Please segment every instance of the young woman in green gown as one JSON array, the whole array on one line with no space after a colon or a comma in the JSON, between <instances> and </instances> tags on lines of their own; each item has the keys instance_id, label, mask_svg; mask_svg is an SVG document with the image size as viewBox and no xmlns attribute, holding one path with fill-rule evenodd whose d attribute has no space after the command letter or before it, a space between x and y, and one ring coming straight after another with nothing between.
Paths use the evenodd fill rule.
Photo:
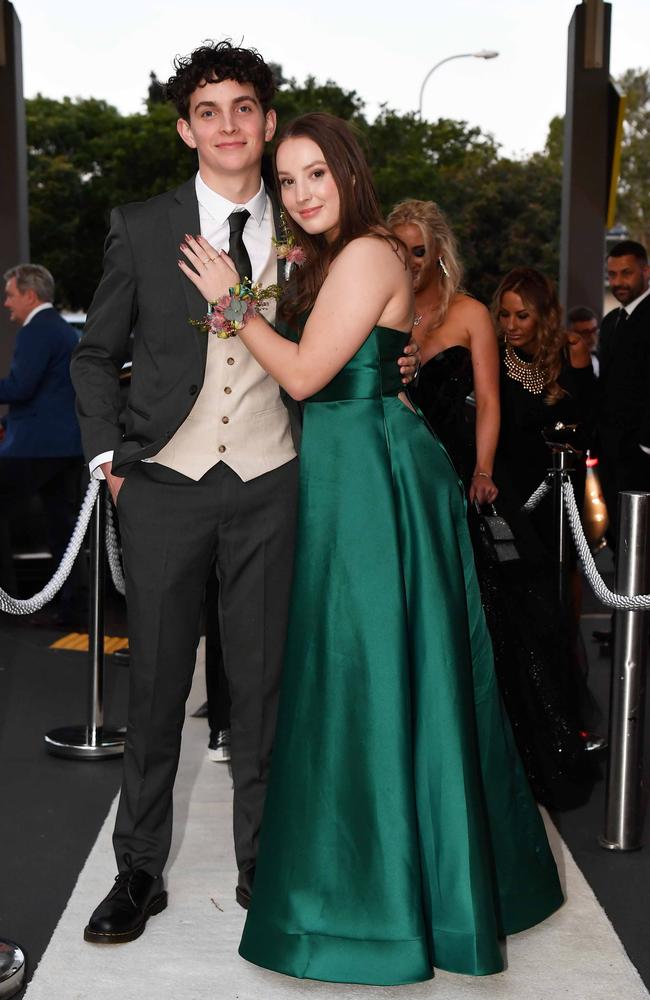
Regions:
<instances>
[{"instance_id":1,"label":"young woman in green gown","mask_svg":"<svg viewBox=\"0 0 650 1000\"><path fill-rule=\"evenodd\" d=\"M237 333L260 364L304 405L297 557L278 725L252 900L239 952L248 961L292 976L329 981L390 985L430 979L435 967L478 976L502 971L501 938L542 921L562 903L562 893L542 821L527 784L499 698L467 529L463 489L444 449L403 396L396 361L409 338L414 316L411 280L402 245L385 229L367 165L346 124L326 114L309 114L284 129L274 164L290 231L307 255L305 266L294 272L283 310L296 334L293 340L281 336L256 315ZM189 242L183 270L209 300L215 300L238 280L232 263L201 239Z\"/></svg>"}]
</instances>

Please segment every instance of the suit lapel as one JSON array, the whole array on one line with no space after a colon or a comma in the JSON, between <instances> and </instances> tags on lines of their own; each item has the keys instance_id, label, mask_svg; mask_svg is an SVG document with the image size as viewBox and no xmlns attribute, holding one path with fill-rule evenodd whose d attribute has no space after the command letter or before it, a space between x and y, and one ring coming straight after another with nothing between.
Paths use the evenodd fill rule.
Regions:
<instances>
[{"instance_id":1,"label":"suit lapel","mask_svg":"<svg viewBox=\"0 0 650 1000\"><path fill-rule=\"evenodd\" d=\"M267 184L266 189L271 201L273 216L274 227L276 239L281 240L283 229L282 231L281 211L280 206L273 191L272 191ZM277 283L281 288L285 287L287 280L285 274L285 261L278 258L277 263Z\"/></svg>"},{"instance_id":2,"label":"suit lapel","mask_svg":"<svg viewBox=\"0 0 650 1000\"><path fill-rule=\"evenodd\" d=\"M195 180L193 178L175 190L169 213L173 252L180 256L179 246L185 239L186 234L200 234L200 222L198 202L196 197ZM196 287L179 269L178 276L187 312L188 319L199 320L206 314L206 302ZM207 352L207 335L195 327L191 327L196 345L204 365Z\"/></svg>"},{"instance_id":3,"label":"suit lapel","mask_svg":"<svg viewBox=\"0 0 650 1000\"><path fill-rule=\"evenodd\" d=\"M179 254L179 246L185 239L186 233L195 234L200 232L200 218L194 177L174 191L169 212L169 216L173 253ZM206 304L203 297L193 283L178 270L178 275L188 319L199 320L206 314ZM267 185L266 190L271 202L276 238L281 238L282 228L279 204L272 189ZM207 353L207 335L195 327L192 328L197 349L204 365ZM277 259L277 282L283 289L286 284L284 260Z\"/></svg>"},{"instance_id":4,"label":"suit lapel","mask_svg":"<svg viewBox=\"0 0 650 1000\"><path fill-rule=\"evenodd\" d=\"M643 330L644 334L648 332L648 328L650 324L650 295L638 304L629 318L628 323L631 329L638 327Z\"/></svg>"}]
</instances>

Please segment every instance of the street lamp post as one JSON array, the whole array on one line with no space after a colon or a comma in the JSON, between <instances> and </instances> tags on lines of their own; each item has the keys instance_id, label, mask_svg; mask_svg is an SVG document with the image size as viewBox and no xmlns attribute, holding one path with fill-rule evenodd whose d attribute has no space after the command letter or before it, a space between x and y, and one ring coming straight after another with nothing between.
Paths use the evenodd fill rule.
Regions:
<instances>
[{"instance_id":1,"label":"street lamp post","mask_svg":"<svg viewBox=\"0 0 650 1000\"><path fill-rule=\"evenodd\" d=\"M468 58L492 59L498 57L499 52L491 50L483 50L476 52L459 54L447 57L434 65L427 73L423 81L420 89L418 115L422 118L422 106L424 90L427 82L435 70L445 63L455 59Z\"/></svg>"}]
</instances>

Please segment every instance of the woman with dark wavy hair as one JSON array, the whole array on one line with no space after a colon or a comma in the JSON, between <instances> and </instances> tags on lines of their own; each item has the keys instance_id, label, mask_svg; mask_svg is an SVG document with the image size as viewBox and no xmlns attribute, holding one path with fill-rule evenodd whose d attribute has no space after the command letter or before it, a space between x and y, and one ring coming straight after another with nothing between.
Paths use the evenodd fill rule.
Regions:
<instances>
[{"instance_id":1,"label":"woman with dark wavy hair","mask_svg":"<svg viewBox=\"0 0 650 1000\"><path fill-rule=\"evenodd\" d=\"M595 773L584 752L605 743L593 734L603 720L587 686L583 672L577 598L571 611L561 607L557 595L557 567L552 504L547 497L531 512L523 515L521 507L545 477L552 460L543 432L577 424L579 438L575 443L583 446L593 421L596 384L588 348L579 336L567 334L562 324L561 310L554 282L534 268L522 267L511 270L501 281L494 296L491 309L500 345L501 426L495 461L495 475L501 487L500 507L514 531L521 560L516 565L500 568L480 559L479 571L485 607L496 656L501 687L518 747L537 798L554 808L572 807L588 795ZM573 476L577 497L584 495L585 460L576 456ZM576 571L574 593L580 594ZM571 544L571 556L575 568L575 551Z\"/></svg>"},{"instance_id":2,"label":"woman with dark wavy hair","mask_svg":"<svg viewBox=\"0 0 650 1000\"><path fill-rule=\"evenodd\" d=\"M593 422L596 385L588 349L579 336L567 334L562 324L561 310L555 285L544 274L530 267L512 269L502 280L495 293L491 309L501 348L501 396L502 418L496 460L499 472L524 502L541 482L549 465L549 449L543 438L543 430L560 422L566 425L577 423L588 429ZM545 505L532 517L544 543L553 557L552 519ZM582 496L578 483L576 494Z\"/></svg>"},{"instance_id":3,"label":"woman with dark wavy hair","mask_svg":"<svg viewBox=\"0 0 650 1000\"><path fill-rule=\"evenodd\" d=\"M562 894L542 824L501 709L473 563L461 487L445 451L404 397L395 361L410 336L414 312L411 280L402 244L385 228L367 165L348 126L327 114L310 114L295 121L279 138L275 166L289 229L307 260L295 272L283 311L294 337L286 340L244 304L234 265L202 239L189 241L182 269L215 307L220 335L236 332L263 368L304 404L297 556L278 725L251 904L239 952L249 961L296 977L369 984L404 984L429 979L434 966L479 976L503 969L499 938L539 922L562 903Z\"/></svg>"}]
</instances>

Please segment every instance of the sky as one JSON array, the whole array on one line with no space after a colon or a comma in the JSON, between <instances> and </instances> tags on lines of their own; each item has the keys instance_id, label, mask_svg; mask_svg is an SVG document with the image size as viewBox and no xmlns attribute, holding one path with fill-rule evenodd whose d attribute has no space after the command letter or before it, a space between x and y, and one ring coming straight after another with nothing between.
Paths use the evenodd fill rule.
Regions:
<instances>
[{"instance_id":1,"label":"sky","mask_svg":"<svg viewBox=\"0 0 650 1000\"><path fill-rule=\"evenodd\" d=\"M550 118L565 111L567 33L576 0L413 0L405 6L385 0L253 0L229 4L215 0L138 0L12 0L22 26L25 96L104 98L125 113L142 111L151 69L164 81L171 74L173 55L188 53L206 38L231 38L234 42L257 48L268 61L280 63L286 77L330 79L346 90L355 90L366 102L366 114L372 119L383 103L400 112L417 111L421 82L435 64L450 56L484 50L499 51L496 59L461 58L436 68L425 88L422 113L429 120L445 117L466 121L493 135L507 156L524 156L543 148ZM649 67L650 0L613 0L610 72L616 77L628 68Z\"/></svg>"}]
</instances>

